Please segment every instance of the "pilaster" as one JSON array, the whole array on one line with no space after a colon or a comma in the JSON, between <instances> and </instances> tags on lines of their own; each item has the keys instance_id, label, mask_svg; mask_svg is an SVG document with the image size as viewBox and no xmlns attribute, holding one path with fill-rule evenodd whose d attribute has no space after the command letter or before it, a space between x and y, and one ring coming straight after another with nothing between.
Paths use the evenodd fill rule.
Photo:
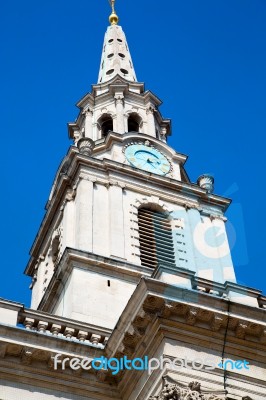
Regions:
<instances>
[{"instance_id":1,"label":"pilaster","mask_svg":"<svg viewBox=\"0 0 266 400\"><path fill-rule=\"evenodd\" d=\"M80 176L80 180L77 189L76 205L77 209L76 224L76 244L78 249L87 251L92 252L92 247L93 217L93 187L94 183L84 174Z\"/></svg>"},{"instance_id":2,"label":"pilaster","mask_svg":"<svg viewBox=\"0 0 266 400\"><path fill-rule=\"evenodd\" d=\"M93 121L93 112L91 110L87 110L85 113L85 137L93 139L93 125L92 127Z\"/></svg>"},{"instance_id":3,"label":"pilaster","mask_svg":"<svg viewBox=\"0 0 266 400\"><path fill-rule=\"evenodd\" d=\"M117 121L116 126L116 130L117 132L122 134L125 133L124 116L124 98L123 94L116 94L115 97L116 111Z\"/></svg>"},{"instance_id":4,"label":"pilaster","mask_svg":"<svg viewBox=\"0 0 266 400\"><path fill-rule=\"evenodd\" d=\"M110 232L110 252L111 256L122 258L125 258L125 242L124 219L123 191L123 188L117 185L111 185L109 188L109 204L110 226L109 225Z\"/></svg>"},{"instance_id":5,"label":"pilaster","mask_svg":"<svg viewBox=\"0 0 266 400\"><path fill-rule=\"evenodd\" d=\"M147 116L148 132L148 134L151 136L156 137L156 130L155 125L154 114L155 110L154 107L150 106L146 109Z\"/></svg>"},{"instance_id":6,"label":"pilaster","mask_svg":"<svg viewBox=\"0 0 266 400\"><path fill-rule=\"evenodd\" d=\"M92 211L93 219L93 252L98 255L109 256L110 252L109 247L109 221L108 214L109 216L108 185L98 183L94 185L93 213Z\"/></svg>"}]
</instances>

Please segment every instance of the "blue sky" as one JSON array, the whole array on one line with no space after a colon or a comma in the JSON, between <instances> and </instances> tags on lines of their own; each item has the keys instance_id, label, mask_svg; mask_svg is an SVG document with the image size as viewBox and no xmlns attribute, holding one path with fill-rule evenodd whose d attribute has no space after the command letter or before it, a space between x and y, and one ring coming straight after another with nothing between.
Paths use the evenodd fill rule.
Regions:
<instances>
[{"instance_id":1,"label":"blue sky","mask_svg":"<svg viewBox=\"0 0 266 400\"><path fill-rule=\"evenodd\" d=\"M121 24L126 33L138 80L145 82L146 88L154 92L164 103L161 109L164 116L172 119L173 133L169 144L177 150L190 156L186 166L191 180L195 181L200 174L208 172L215 175L215 193L232 197L233 204L227 213L232 240L232 254L239 283L266 291L264 261L266 214L263 200L265 161L266 57L265 53L266 31L266 0L166 0L162 2L150 0L117 0L117 9ZM1 163L2 179L1 212L1 267L0 296L30 305L29 279L23 275L30 248L44 214L44 208L56 170L71 143L68 139L66 123L74 120L78 114L75 104L97 80L103 39L108 22L109 8L107 0L88 1L50 0L43 2L14 0L2 3L0 19L1 43L1 100L2 140Z\"/></svg>"}]
</instances>

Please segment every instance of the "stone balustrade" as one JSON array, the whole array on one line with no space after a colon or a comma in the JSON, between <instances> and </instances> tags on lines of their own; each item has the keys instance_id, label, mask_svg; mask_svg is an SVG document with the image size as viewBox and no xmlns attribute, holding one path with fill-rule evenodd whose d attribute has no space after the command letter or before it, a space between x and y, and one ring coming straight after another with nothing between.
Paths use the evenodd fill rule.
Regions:
<instances>
[{"instance_id":1,"label":"stone balustrade","mask_svg":"<svg viewBox=\"0 0 266 400\"><path fill-rule=\"evenodd\" d=\"M241 304L262 308L266 309L266 297L262 295L262 291L229 281L225 281L224 283L215 282L204 278L198 277L194 271L178 267L177 266L165 263L160 263L155 269L151 277L170 285L189 290L192 290L222 298Z\"/></svg>"},{"instance_id":2,"label":"stone balustrade","mask_svg":"<svg viewBox=\"0 0 266 400\"><path fill-rule=\"evenodd\" d=\"M198 278L194 277L191 282L192 289L197 290L201 292L211 294L220 297L227 297L226 289L224 285L219 283L213 282L202 278Z\"/></svg>"},{"instance_id":3,"label":"stone balustrade","mask_svg":"<svg viewBox=\"0 0 266 400\"><path fill-rule=\"evenodd\" d=\"M70 319L52 315L47 313L21 308L18 313L18 324L24 326L26 330L30 330L38 332L42 334L52 335L69 340L76 341L99 347L103 348L105 345L111 333L111 330L102 328L89 324L76 321Z\"/></svg>"},{"instance_id":4,"label":"stone balustrade","mask_svg":"<svg viewBox=\"0 0 266 400\"><path fill-rule=\"evenodd\" d=\"M198 291L231 300L232 301L257 307L266 309L266 297L261 294L261 291L235 283L231 282L226 282L222 284L204 279L202 278L194 277L191 281L191 288Z\"/></svg>"}]
</instances>

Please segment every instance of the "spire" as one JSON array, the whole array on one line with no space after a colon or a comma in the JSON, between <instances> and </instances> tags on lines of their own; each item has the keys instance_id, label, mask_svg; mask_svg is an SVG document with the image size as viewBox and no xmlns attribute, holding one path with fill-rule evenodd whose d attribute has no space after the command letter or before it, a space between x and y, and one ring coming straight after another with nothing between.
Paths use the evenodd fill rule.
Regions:
<instances>
[{"instance_id":1,"label":"spire","mask_svg":"<svg viewBox=\"0 0 266 400\"><path fill-rule=\"evenodd\" d=\"M106 82L113 78L114 76L119 75L127 80L132 82L136 81L136 77L130 53L128 47L125 34L124 33L121 26L117 25L119 19L115 11L115 0L111 0L110 3L112 8L112 12L109 19L111 25L108 27L105 35L103 48L100 68L99 72L98 83Z\"/></svg>"}]
</instances>

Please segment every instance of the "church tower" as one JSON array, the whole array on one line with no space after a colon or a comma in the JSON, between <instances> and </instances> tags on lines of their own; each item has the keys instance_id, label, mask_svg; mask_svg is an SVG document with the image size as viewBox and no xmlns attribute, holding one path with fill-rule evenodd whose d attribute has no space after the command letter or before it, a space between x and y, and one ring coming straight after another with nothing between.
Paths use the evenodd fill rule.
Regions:
<instances>
[{"instance_id":1,"label":"church tower","mask_svg":"<svg viewBox=\"0 0 266 400\"><path fill-rule=\"evenodd\" d=\"M229 200L213 193L214 180L210 175L201 175L196 184L190 181L184 167L187 157L167 145L167 139L171 132L171 121L163 117L159 110L161 100L137 80L126 37L118 21L112 1L112 12L104 40L97 85L78 102L79 113L75 122L68 124L69 137L73 142L56 175L46 208L46 214L32 247L30 260L25 272L32 277L32 308L107 328L113 329L142 276L150 277L188 289L197 288L199 278L208 282L209 292L216 291L218 286L236 282L226 234L224 213L230 204Z\"/></svg>"},{"instance_id":2,"label":"church tower","mask_svg":"<svg viewBox=\"0 0 266 400\"><path fill-rule=\"evenodd\" d=\"M98 81L78 103L79 113L75 122L68 124L69 136L73 143L58 169L46 207L46 213L32 247L26 274L32 277L32 303L30 309L19 303L0 298L0 399L45 400L257 400L266 399L266 297L260 291L236 283L225 227L226 221L225 213L231 201L214 193L214 181L211 175L201 174L196 183L190 181L185 170L186 156L166 144L171 131L171 122L160 114L160 99L137 80L127 41L111 1L112 9L110 24L105 35Z\"/></svg>"}]
</instances>

